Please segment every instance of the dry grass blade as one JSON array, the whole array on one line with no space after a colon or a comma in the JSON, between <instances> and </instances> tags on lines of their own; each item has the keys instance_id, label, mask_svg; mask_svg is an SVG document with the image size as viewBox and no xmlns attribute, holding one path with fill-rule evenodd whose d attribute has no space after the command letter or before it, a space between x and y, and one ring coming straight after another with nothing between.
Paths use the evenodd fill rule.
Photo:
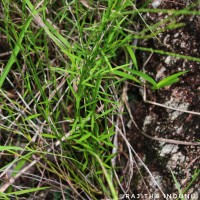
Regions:
<instances>
[{"instance_id":1,"label":"dry grass blade","mask_svg":"<svg viewBox=\"0 0 200 200\"><path fill-rule=\"evenodd\" d=\"M173 110L182 112L191 114L196 115L200 115L200 112L190 111L186 110L173 107L168 106L155 102L147 100L146 93L146 86L144 83L144 87L143 91L144 89L143 100L146 104L147 103L162 107L164 107L164 108Z\"/></svg>"},{"instance_id":2,"label":"dry grass blade","mask_svg":"<svg viewBox=\"0 0 200 200\"><path fill-rule=\"evenodd\" d=\"M14 177L12 177L5 181L6 182L2 184L0 188L0 192L5 192L9 186L10 186L21 176L25 173L36 164L43 158L41 157L35 156L33 155L34 160L25 167L18 172ZM62 141L63 141L68 137L70 136L70 133L67 133L64 137L63 135ZM60 145L61 141L57 141L55 145L57 146ZM52 148L49 148L47 151L48 153L52 151Z\"/></svg>"},{"instance_id":3,"label":"dry grass blade","mask_svg":"<svg viewBox=\"0 0 200 200\"><path fill-rule=\"evenodd\" d=\"M130 109L129 103L127 101L125 97L123 100L128 112L132 122L139 131L142 134L146 137L153 140L161 142L169 143L173 144L184 145L199 146L200 144L200 142L192 142L182 141L170 139L155 137L149 135L144 132L140 129L135 121ZM146 90L144 87L144 94L143 99L145 103L146 101ZM178 111L186 112L184 110L180 109L179 108ZM165 106L161 106L164 107L169 108L170 110L170 107ZM178 110L173 108L172 109L176 110ZM155 104L153 105L158 105L156 104ZM200 114L199 112L198 115Z\"/></svg>"}]
</instances>

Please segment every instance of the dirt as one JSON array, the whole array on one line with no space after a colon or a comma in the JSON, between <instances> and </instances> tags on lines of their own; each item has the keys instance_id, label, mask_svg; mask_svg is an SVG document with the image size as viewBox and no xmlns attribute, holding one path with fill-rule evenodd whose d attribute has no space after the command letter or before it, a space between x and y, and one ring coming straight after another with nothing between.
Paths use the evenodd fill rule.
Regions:
<instances>
[{"instance_id":1,"label":"dirt","mask_svg":"<svg viewBox=\"0 0 200 200\"><path fill-rule=\"evenodd\" d=\"M183 191L190 183L195 170L199 170L200 162L200 147L170 144L154 141L143 136L133 123L128 129L127 137L130 143L148 168L162 190L166 196L176 199L179 194L175 186L170 169L172 170ZM150 58L150 53L142 51L136 51L141 63L141 68L148 58L150 59L145 67L146 72L158 81L167 76L180 71L190 70L189 72L182 76L179 81L171 86L166 87L157 91L147 90L147 99L168 106L193 111L200 112L200 76L199 65L200 63L167 55L153 54ZM139 128L147 134L151 136L156 136L160 138L176 139L176 140L193 142L200 140L200 116L172 110L164 108L151 104L147 104L142 101L136 102L130 101L130 106L137 109L132 109L132 114ZM180 15L175 18L176 23L184 23L184 26L160 33L154 38L141 41L138 45L141 46L194 57L200 57L200 16L196 15ZM138 161L143 179L143 181L136 168L134 174L128 194L130 199L136 198L143 199L165 199L156 185L152 181L151 177ZM188 6L193 6L196 1L186 1L182 0L172 1L163 0L159 8L168 9L182 9ZM195 200L200 198L200 177L198 177L185 193L185 199L191 199ZM148 25L152 25L166 18L169 14L157 13L142 13L143 16ZM134 93L141 96L138 91L131 85L128 94ZM191 10L199 10L200 6L196 6ZM152 8L151 3L148 8Z\"/></svg>"},{"instance_id":2,"label":"dirt","mask_svg":"<svg viewBox=\"0 0 200 200\"><path fill-rule=\"evenodd\" d=\"M200 147L196 146L184 146L158 142L145 137L141 133L130 121L126 115L127 131L127 137L130 143L138 155L148 168L154 178L166 196L176 199L178 193L170 169L172 170L183 191L191 183L192 177L199 168L200 164ZM158 81L167 76L180 71L191 70L181 77L179 82L158 91L153 91L147 88L147 98L152 101L177 108L200 112L200 74L199 67L200 63L167 55L153 54L149 57L150 53L142 51L136 51L141 69L148 58L150 58L145 67L146 72ZM200 116L172 110L145 103L142 99L142 93L139 89L130 84L128 94L130 107L135 121L140 129L148 135L163 138L173 139L192 142L200 140ZM200 58L200 16L196 15L180 15L175 18L176 23L182 23L183 26L176 29L168 30L159 34L155 37L150 39L142 40L138 43L139 46L152 48L184 55L196 57ZM138 168L134 164L133 171L133 177L131 181L129 189L123 199L164 199L159 189L155 184L147 171L143 166L139 160L135 158L141 174L139 174ZM179 10L193 5L196 1L188 0L162 0L158 8ZM198 177L191 185L186 192L186 199L196 200L200 198L200 177ZM119 175L129 174L125 165L128 160L128 152L126 148L126 144L120 144L121 154L118 158L118 164L123 170L119 171ZM142 15L148 25L152 25L167 17L170 14L156 13L143 13ZM8 49L3 38L0 42L2 46L0 50L0 54L5 53ZM8 59L10 55L6 56L1 57L2 67ZM126 181L130 177L124 177L123 189L127 189L126 185ZM193 10L200 10L200 6L194 6ZM6 160L0 164L3 166L8 161ZM3 144L6 142L0 137L1 143ZM141 6L145 1L138 1ZM149 9L153 5L149 2Z\"/></svg>"}]
</instances>

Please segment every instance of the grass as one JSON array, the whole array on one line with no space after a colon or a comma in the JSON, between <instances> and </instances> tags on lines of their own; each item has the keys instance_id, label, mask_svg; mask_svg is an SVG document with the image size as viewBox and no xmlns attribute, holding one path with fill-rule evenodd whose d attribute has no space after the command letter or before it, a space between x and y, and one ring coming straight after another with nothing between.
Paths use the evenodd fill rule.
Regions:
<instances>
[{"instance_id":1,"label":"grass","mask_svg":"<svg viewBox=\"0 0 200 200\"><path fill-rule=\"evenodd\" d=\"M18 1L2 0L3 16L0 20L1 25L0 32L6 39L13 54L5 61L1 61L2 69L0 80L0 92L1 118L0 128L2 135L0 150L2 151L0 168L2 172L2 178L8 179L12 176L17 178L22 177L28 183L18 188L16 183L6 185L2 182L0 189L2 198L17 198L21 195L29 196L38 194L38 190L50 190L50 188L55 191L53 198L71 199L81 198L96 199L103 198L118 199L119 191L118 192L119 183L112 166L112 161L117 153L112 151L115 147L113 140L118 128L116 128L116 118L124 113L120 110L121 102L120 97L124 81L129 79L141 85L140 76L156 86L155 80L140 71L133 48L164 54L199 62L199 58L151 49L145 49L139 46L133 46L133 41L154 36L163 31L158 25L167 23L167 20L153 26L149 26L144 23L142 31L138 32L135 25L142 12L151 11L144 7L137 10L132 0L123 1L114 0L106 1L54 1L36 1L34 5L30 0ZM174 29L184 25L176 23L175 16L188 13L184 11L173 11L173 23L167 29Z\"/></svg>"}]
</instances>

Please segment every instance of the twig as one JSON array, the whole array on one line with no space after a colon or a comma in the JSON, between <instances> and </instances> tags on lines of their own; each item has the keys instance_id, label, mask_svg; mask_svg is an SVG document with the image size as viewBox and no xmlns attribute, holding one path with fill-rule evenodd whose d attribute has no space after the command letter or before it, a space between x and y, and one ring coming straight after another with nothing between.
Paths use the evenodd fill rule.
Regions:
<instances>
[{"instance_id":1,"label":"twig","mask_svg":"<svg viewBox=\"0 0 200 200\"><path fill-rule=\"evenodd\" d=\"M186 145L199 146L200 144L200 142L192 142L182 141L171 139L162 138L156 137L151 136L142 131L138 126L134 119L130 109L129 103L126 101L124 101L125 104L131 119L131 120L135 126L140 132L141 133L146 137L150 139L155 140L161 142L170 143L180 145ZM146 101L146 89L144 84L144 94L143 99L145 103ZM180 109L176 109L172 108L175 110L181 111L184 112L184 111ZM167 106L165 107L170 109L172 107L167 107ZM158 104L153 104L156 105ZM162 104L161 105L164 107ZM198 114L200 114L199 112Z\"/></svg>"},{"instance_id":2,"label":"twig","mask_svg":"<svg viewBox=\"0 0 200 200\"><path fill-rule=\"evenodd\" d=\"M1 53L0 56L1 57L8 56L6 55L11 55L12 53L12 51L8 51L8 52Z\"/></svg>"},{"instance_id":3,"label":"twig","mask_svg":"<svg viewBox=\"0 0 200 200\"><path fill-rule=\"evenodd\" d=\"M133 155L132 154L132 151L138 159L142 164L146 170L147 172L150 176L155 185L157 186L163 195L164 197L165 195L158 183L156 181L152 174L148 168L142 160L138 155L129 142L120 129L115 125L115 128L118 129L119 134L121 135L125 142L128 148L129 152L129 154ZM108 119L112 124L112 122L108 117Z\"/></svg>"},{"instance_id":4,"label":"twig","mask_svg":"<svg viewBox=\"0 0 200 200\"><path fill-rule=\"evenodd\" d=\"M0 188L0 192L4 192L7 188L15 182L17 178L18 178L27 171L33 166L37 163L37 160L32 161L29 165L28 165L25 167L20 171L13 177L9 178Z\"/></svg>"},{"instance_id":5,"label":"twig","mask_svg":"<svg viewBox=\"0 0 200 200\"><path fill-rule=\"evenodd\" d=\"M17 178L18 178L32 167L39 161L40 161L42 157L38 157L34 156L35 160L33 161L28 165L19 171L15 176L8 179L0 188L0 192L4 192L9 186L15 182ZM63 141L68 137L70 136L70 133L67 133L66 135L62 137L61 141ZM60 141L57 141L55 145L57 146L60 145ZM51 150L51 148L50 148L47 150L48 154Z\"/></svg>"}]
</instances>

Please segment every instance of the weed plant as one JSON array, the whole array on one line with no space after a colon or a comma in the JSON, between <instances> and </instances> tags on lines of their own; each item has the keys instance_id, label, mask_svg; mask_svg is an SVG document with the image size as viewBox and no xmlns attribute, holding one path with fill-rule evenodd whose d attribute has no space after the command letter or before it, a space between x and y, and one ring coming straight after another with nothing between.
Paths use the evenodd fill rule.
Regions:
<instances>
[{"instance_id":1,"label":"weed plant","mask_svg":"<svg viewBox=\"0 0 200 200\"><path fill-rule=\"evenodd\" d=\"M147 9L148 1L140 8L136 8L134 1L130 0L123 1L115 0L104 1L52 0L37 1L24 0L20 1L10 0L1 0L0 28L2 52L7 52L6 57L1 57L0 98L0 104L1 160L0 164L1 174L1 195L4 199L36 196L49 191L52 199L98 199L103 198L118 199L118 191L119 183L114 174L111 160L116 156L111 150L116 147L113 143L113 137L116 132L116 116L123 113L118 110L121 104L120 98L124 81L128 79L138 84L142 84L139 77L141 77L151 84L152 89L158 89L178 81L178 77L186 72L180 72L158 83L147 74L141 71L141 66L138 66L134 48L198 61L200 59L158 50L141 48L133 43L144 38L151 38L166 30L177 28L184 25L176 23L175 16L181 14L187 14L187 10L177 11L171 11L171 17L152 26L148 26L140 13L147 12L161 12L163 10ZM7 179L19 175L18 179L8 187L4 188ZM137 29L138 17L143 21L143 30L138 33ZM30 163L34 165L26 171L22 172ZM160 24L167 24L164 29L160 28ZM20 177L22 185L16 186ZM200 13L193 11L196 15Z\"/></svg>"}]
</instances>

